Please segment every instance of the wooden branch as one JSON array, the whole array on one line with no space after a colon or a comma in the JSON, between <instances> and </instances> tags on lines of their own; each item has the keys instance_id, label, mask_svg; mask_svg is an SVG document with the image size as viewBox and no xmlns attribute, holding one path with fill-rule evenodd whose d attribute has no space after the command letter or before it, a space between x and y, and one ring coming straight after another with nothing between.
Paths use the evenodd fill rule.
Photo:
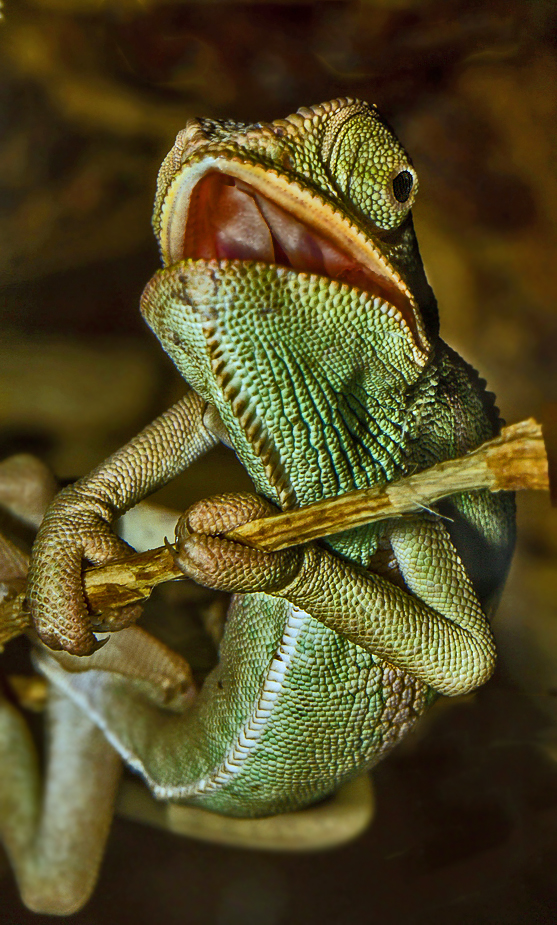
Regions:
<instances>
[{"instance_id":1,"label":"wooden branch","mask_svg":"<svg viewBox=\"0 0 557 925\"><path fill-rule=\"evenodd\" d=\"M503 429L499 436L462 457L437 464L425 470L380 488L362 489L312 504L303 508L254 521L230 532L228 537L253 547L272 551L307 542L383 519L427 510L439 500L457 492L484 489L492 491L549 488L548 464L541 427L535 420L529 419Z\"/></svg>"},{"instance_id":2,"label":"wooden branch","mask_svg":"<svg viewBox=\"0 0 557 925\"><path fill-rule=\"evenodd\" d=\"M228 537L247 545L269 551L283 549L380 520L428 510L440 499L459 492L486 489L492 491L528 489L549 490L548 461L540 424L531 418L503 429L499 436L460 458L443 462L383 487L358 490L296 510L253 521L228 533ZM164 581L185 577L173 560L171 549L162 547L148 552L136 554L103 567L86 569L84 573L85 594L93 615L103 614L102 627L110 627L110 611L147 598L153 587ZM28 620L20 578L0 584L0 648L9 639L25 630Z\"/></svg>"},{"instance_id":3,"label":"wooden branch","mask_svg":"<svg viewBox=\"0 0 557 925\"><path fill-rule=\"evenodd\" d=\"M134 554L124 560L115 561L103 567L93 567L85 569L83 579L86 599L92 614L92 626L110 631L112 621L118 623L118 608L147 599L156 585L172 579L187 579L183 572L175 565L171 552L165 546L147 552ZM25 585L24 576L0 582L0 653L8 641L29 629L30 617L25 596Z\"/></svg>"}]
</instances>

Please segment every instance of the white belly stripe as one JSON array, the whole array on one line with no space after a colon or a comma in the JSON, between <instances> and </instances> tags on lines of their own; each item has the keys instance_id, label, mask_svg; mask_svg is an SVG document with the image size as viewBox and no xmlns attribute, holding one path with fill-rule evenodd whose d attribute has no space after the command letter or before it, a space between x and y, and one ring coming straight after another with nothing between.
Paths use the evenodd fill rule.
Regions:
<instances>
[{"instance_id":1,"label":"white belly stripe","mask_svg":"<svg viewBox=\"0 0 557 925\"><path fill-rule=\"evenodd\" d=\"M232 778L240 772L246 759L252 754L271 716L273 708L281 693L284 679L296 649L299 634L309 616L303 611L292 606L285 628L281 642L273 659L259 696L248 719L241 728L238 735L220 765L212 771L210 775L198 781L193 785L180 791L180 796L185 797L214 792L230 782Z\"/></svg>"}]
</instances>

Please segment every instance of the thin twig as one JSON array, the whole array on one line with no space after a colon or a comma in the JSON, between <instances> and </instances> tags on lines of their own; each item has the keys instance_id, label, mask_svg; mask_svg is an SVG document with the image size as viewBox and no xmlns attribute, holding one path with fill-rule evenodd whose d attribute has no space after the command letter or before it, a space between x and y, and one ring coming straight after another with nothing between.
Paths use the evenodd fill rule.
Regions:
<instances>
[{"instance_id":1,"label":"thin twig","mask_svg":"<svg viewBox=\"0 0 557 925\"><path fill-rule=\"evenodd\" d=\"M380 520L417 512L429 508L442 498L459 492L486 489L492 491L528 489L549 490L548 461L540 424L531 419L503 428L499 436L460 458L443 462L383 487L358 490L302 508L253 521L228 533L227 537L247 545L269 551L277 550L304 543ZM86 569L84 573L85 593L93 616L103 613L102 626L110 625L110 611L147 598L154 587L164 581L185 577L174 562L171 548L161 547L147 552L136 554L103 567ZM24 631L29 623L21 577L0 584L0 649L7 640Z\"/></svg>"},{"instance_id":2,"label":"thin twig","mask_svg":"<svg viewBox=\"0 0 557 925\"><path fill-rule=\"evenodd\" d=\"M338 497L320 501L300 509L253 521L230 532L227 537L251 546L269 551L282 549L379 520L428 509L442 498L458 492L482 489L493 491L549 488L548 463L541 427L535 420L529 419L503 429L498 437L481 445L478 449L456 459L446 461L383 487L357 490Z\"/></svg>"}]
</instances>

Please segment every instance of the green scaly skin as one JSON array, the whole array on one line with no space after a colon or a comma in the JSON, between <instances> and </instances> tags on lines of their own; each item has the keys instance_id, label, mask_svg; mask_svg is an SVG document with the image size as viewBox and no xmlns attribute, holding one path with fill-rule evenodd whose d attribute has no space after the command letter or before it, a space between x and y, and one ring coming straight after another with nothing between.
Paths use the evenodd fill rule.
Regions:
<instances>
[{"instance_id":1,"label":"green scaly skin","mask_svg":"<svg viewBox=\"0 0 557 925\"><path fill-rule=\"evenodd\" d=\"M300 550L265 555L219 538L218 533L270 510L266 501L234 495L198 505L180 526L180 559L185 570L205 585L240 592L231 605L219 661L196 700L171 713L160 709L139 674L99 668L79 581L82 557L101 563L123 552L110 527L114 518L181 471L220 438L233 445L261 497L285 509L394 479L470 450L499 431L497 412L476 373L439 338L436 305L421 264L410 213L418 182L407 154L373 107L359 101L337 100L264 126L193 120L180 135L160 170L154 220L165 267L147 284L141 311L193 391L94 472L60 494L48 512L35 545L29 595L37 629L45 644L74 653L61 658L42 648L37 661L49 680L102 729L109 742L162 799L184 800L223 814L252 817L278 813L315 802L382 757L412 726L437 693L462 694L487 680L494 666L495 653L487 618L504 580L514 541L513 498L481 492L452 497L444 506L445 520L431 513L354 530ZM221 219L228 208L241 219Z\"/></svg>"}]
</instances>

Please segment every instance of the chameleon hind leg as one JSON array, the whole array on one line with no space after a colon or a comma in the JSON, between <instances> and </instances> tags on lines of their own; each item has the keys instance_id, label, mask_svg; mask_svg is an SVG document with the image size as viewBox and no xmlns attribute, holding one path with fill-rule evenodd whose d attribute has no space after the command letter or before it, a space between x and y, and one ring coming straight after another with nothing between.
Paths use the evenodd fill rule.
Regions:
<instances>
[{"instance_id":1,"label":"chameleon hind leg","mask_svg":"<svg viewBox=\"0 0 557 925\"><path fill-rule=\"evenodd\" d=\"M187 685L187 664L167 647L138 627L131 627L112 635L107 645L88 657L78 657L65 653L53 653L41 645L37 654L37 663L52 685L69 697L100 726L126 762L154 785L157 780L153 758L164 756L162 771L170 771L175 764L179 781L185 785L193 772L192 760L204 743L195 739L195 730L191 729L191 709L195 701L195 690ZM236 818L175 802L171 796L153 798L137 779L125 778L115 809L119 814L166 829L178 834L209 842L259 850L312 851L336 847L358 836L369 824L374 810L371 784L366 774L345 785L330 799L316 806L263 818Z\"/></svg>"},{"instance_id":2,"label":"chameleon hind leg","mask_svg":"<svg viewBox=\"0 0 557 925\"><path fill-rule=\"evenodd\" d=\"M47 735L45 769L41 769L35 745L24 717L7 698L0 696L0 839L9 857L25 904L33 911L60 915L74 913L85 903L94 887L113 813L113 806L122 766L121 759L94 723L71 700L50 687L45 712ZM57 488L52 475L39 461L29 456L16 456L0 463L0 505L7 529L18 523L36 527ZM28 557L4 535L0 535L0 582L25 578Z\"/></svg>"},{"instance_id":3,"label":"chameleon hind leg","mask_svg":"<svg viewBox=\"0 0 557 925\"><path fill-rule=\"evenodd\" d=\"M72 678L87 677L94 681L103 675L117 678L125 692L127 683L132 694L140 690L147 699L176 710L189 704L194 695L190 672L186 662L139 628L134 627L111 636L110 643L88 658L72 657L66 653L52 654L38 643L34 661L46 675L54 673L54 683L49 683L46 711L47 754L44 772L40 769L35 747L24 718L7 699L0 699L0 836L13 867L23 901L32 911L61 915L70 914L83 907L94 887L111 821L122 768L122 759L88 709L86 699L71 695ZM125 711L125 705L114 702L114 709Z\"/></svg>"},{"instance_id":4,"label":"chameleon hind leg","mask_svg":"<svg viewBox=\"0 0 557 925\"><path fill-rule=\"evenodd\" d=\"M32 911L60 915L72 914L84 905L94 887L113 813L113 806L122 766L119 756L93 722L68 698L51 689L48 697L47 716L49 737L44 788L36 750L24 717L5 699L0 699L0 836L12 864L23 901Z\"/></svg>"}]
</instances>

